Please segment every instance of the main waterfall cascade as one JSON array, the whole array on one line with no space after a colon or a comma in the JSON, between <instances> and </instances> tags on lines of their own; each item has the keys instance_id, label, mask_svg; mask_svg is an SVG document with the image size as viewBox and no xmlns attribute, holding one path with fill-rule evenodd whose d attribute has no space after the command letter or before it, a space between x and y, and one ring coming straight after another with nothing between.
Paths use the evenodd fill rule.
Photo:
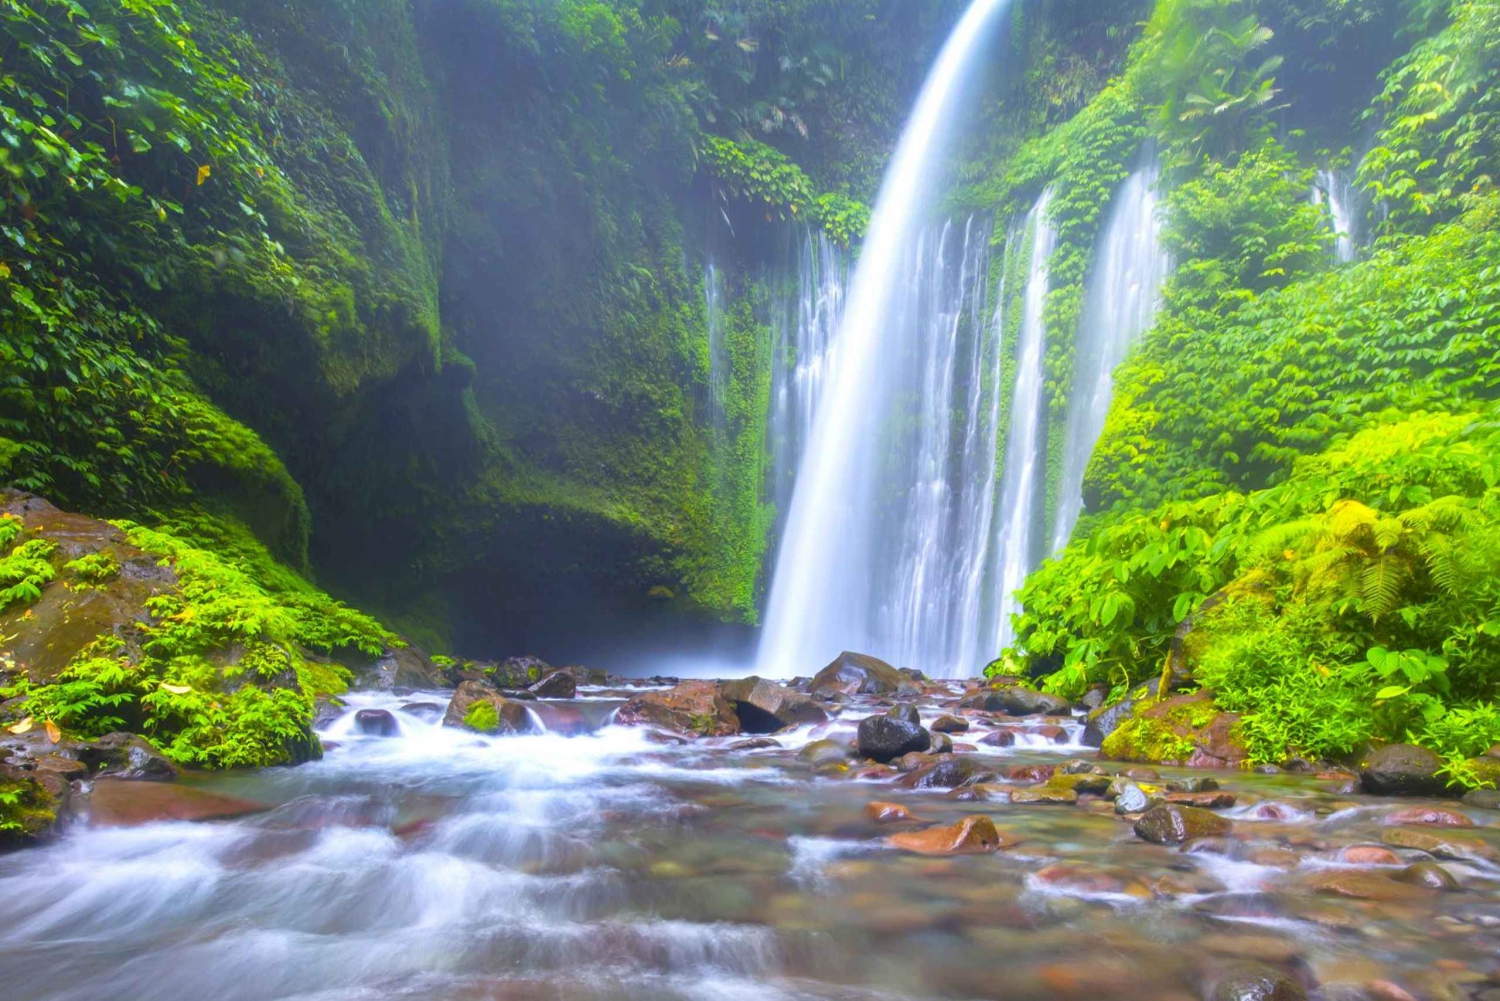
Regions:
<instances>
[{"instance_id":1,"label":"main waterfall cascade","mask_svg":"<svg viewBox=\"0 0 1500 1001\"><path fill-rule=\"evenodd\" d=\"M1335 238L1334 247L1335 258L1340 264L1354 261L1361 238L1359 222L1360 208L1360 196L1351 171L1325 169L1318 172L1313 192L1313 204L1326 205Z\"/></svg>"},{"instance_id":2,"label":"main waterfall cascade","mask_svg":"<svg viewBox=\"0 0 1500 1001\"><path fill-rule=\"evenodd\" d=\"M1159 305L1161 287L1170 265L1161 240L1161 221L1157 191L1158 171L1153 157L1146 164L1133 172L1116 195L1094 255L1076 343L1073 387L1069 397L1065 450L1058 482L1058 499L1052 530L1050 552L1055 553L1066 547L1083 509L1082 487L1087 467L1102 430L1113 398L1113 374L1136 339L1150 327Z\"/></svg>"},{"instance_id":3,"label":"main waterfall cascade","mask_svg":"<svg viewBox=\"0 0 1500 1001\"><path fill-rule=\"evenodd\" d=\"M975 0L947 40L924 86L885 177L855 273L837 340L838 364L829 374L802 458L772 581L758 668L766 676L788 676L810 670L871 634L873 582L883 555L872 542L879 498L895 487L900 471L879 460L878 440L889 428L896 398L899 332L909 318L899 306L911 300L912 249L932 208L966 87L982 68L987 44L1011 0Z\"/></svg>"}]
</instances>

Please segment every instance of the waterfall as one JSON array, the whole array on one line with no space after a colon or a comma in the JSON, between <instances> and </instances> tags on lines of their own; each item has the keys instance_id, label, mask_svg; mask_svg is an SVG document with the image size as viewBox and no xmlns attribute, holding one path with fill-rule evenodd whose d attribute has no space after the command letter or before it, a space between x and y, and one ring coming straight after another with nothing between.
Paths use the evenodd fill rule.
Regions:
<instances>
[{"instance_id":1,"label":"waterfall","mask_svg":"<svg viewBox=\"0 0 1500 1001\"><path fill-rule=\"evenodd\" d=\"M1066 546L1083 509L1082 485L1090 457L1102 431L1112 401L1113 373L1132 344L1153 323L1169 261L1161 244L1155 166L1153 160L1130 175L1116 195L1095 251L1076 342L1074 385L1069 400L1065 446L1050 549L1054 554Z\"/></svg>"},{"instance_id":2,"label":"waterfall","mask_svg":"<svg viewBox=\"0 0 1500 1001\"><path fill-rule=\"evenodd\" d=\"M822 231L803 225L794 230L789 273L773 276L772 286L778 291L771 306L774 347L769 431L773 474L772 495L779 511L785 511L790 503L797 469L812 431L816 407L832 362L833 340L843 313L845 283L849 268L847 251L828 238Z\"/></svg>"},{"instance_id":3,"label":"waterfall","mask_svg":"<svg viewBox=\"0 0 1500 1001\"><path fill-rule=\"evenodd\" d=\"M1358 246L1359 232L1357 221L1359 198L1351 172L1330 170L1318 171L1313 194L1314 204L1326 205L1336 239L1334 248L1336 260L1341 263L1348 263L1354 260Z\"/></svg>"},{"instance_id":4,"label":"waterfall","mask_svg":"<svg viewBox=\"0 0 1500 1001\"><path fill-rule=\"evenodd\" d=\"M786 676L813 670L872 635L872 599L884 541L872 536L888 491L899 486L900 472L877 445L891 424L902 353L896 349L904 312L901 300L912 296L911 255L931 206L965 87L982 63L988 38L1011 0L975 0L947 40L924 86L885 177L857 267L837 339L838 366L831 367L803 454L774 574L757 669L767 676Z\"/></svg>"},{"instance_id":5,"label":"waterfall","mask_svg":"<svg viewBox=\"0 0 1500 1001\"><path fill-rule=\"evenodd\" d=\"M1045 190L1032 210L1027 222L1030 244L1017 354L1017 363L1000 493L1001 521L997 546L1000 562L999 587L995 597L996 651L1008 645L1014 636L1011 617L1019 608L1014 595L1038 560L1035 529L1040 518L1045 456L1044 397L1045 363L1045 302L1049 288L1049 263L1056 244L1056 233L1049 217L1052 189Z\"/></svg>"}]
</instances>

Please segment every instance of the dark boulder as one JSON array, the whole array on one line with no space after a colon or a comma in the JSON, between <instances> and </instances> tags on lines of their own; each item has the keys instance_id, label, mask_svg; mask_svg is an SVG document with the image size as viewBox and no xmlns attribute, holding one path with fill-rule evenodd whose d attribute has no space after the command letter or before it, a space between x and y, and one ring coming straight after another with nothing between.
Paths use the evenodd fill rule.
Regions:
<instances>
[{"instance_id":1,"label":"dark boulder","mask_svg":"<svg viewBox=\"0 0 1500 1001\"><path fill-rule=\"evenodd\" d=\"M865 694L893 694L903 683L904 679L900 672L889 664L874 657L846 651L819 672L814 678L809 689L811 694L841 692L846 695Z\"/></svg>"},{"instance_id":2,"label":"dark boulder","mask_svg":"<svg viewBox=\"0 0 1500 1001\"><path fill-rule=\"evenodd\" d=\"M131 733L117 732L77 746L77 757L96 777L133 781L173 781L180 775L177 767L143 738Z\"/></svg>"},{"instance_id":3,"label":"dark boulder","mask_svg":"<svg viewBox=\"0 0 1500 1001\"><path fill-rule=\"evenodd\" d=\"M920 752L928 750L931 745L930 734L918 724L888 715L870 716L860 722L857 733L857 745L860 756L884 763L914 751Z\"/></svg>"},{"instance_id":4,"label":"dark boulder","mask_svg":"<svg viewBox=\"0 0 1500 1001\"><path fill-rule=\"evenodd\" d=\"M354 725L356 731L365 735L385 738L396 737L400 732L399 724L390 712L380 709L366 709L356 711Z\"/></svg>"},{"instance_id":5,"label":"dark boulder","mask_svg":"<svg viewBox=\"0 0 1500 1001\"><path fill-rule=\"evenodd\" d=\"M444 672L418 647L409 645L387 649L369 668L355 672L361 686L383 690L401 689L436 689L446 687Z\"/></svg>"},{"instance_id":6,"label":"dark boulder","mask_svg":"<svg viewBox=\"0 0 1500 1001\"><path fill-rule=\"evenodd\" d=\"M1045 715L1057 715L1066 716L1071 712L1068 701L1057 696L1037 691L1018 685L1006 685L985 694L982 705L983 709L990 712L1001 712L1014 716Z\"/></svg>"},{"instance_id":7,"label":"dark boulder","mask_svg":"<svg viewBox=\"0 0 1500 1001\"><path fill-rule=\"evenodd\" d=\"M576 696L577 681L574 675L565 670L556 670L544 677L539 681L529 686L527 690L538 698L551 699L572 699Z\"/></svg>"},{"instance_id":8,"label":"dark boulder","mask_svg":"<svg viewBox=\"0 0 1500 1001\"><path fill-rule=\"evenodd\" d=\"M312 725L315 730L325 728L344 715L346 708L343 702L337 699L325 696L320 696L315 701Z\"/></svg>"},{"instance_id":9,"label":"dark boulder","mask_svg":"<svg viewBox=\"0 0 1500 1001\"><path fill-rule=\"evenodd\" d=\"M1393 744L1371 753L1362 764L1360 778L1365 791L1377 795L1400 796L1441 796L1448 792L1448 781L1438 773L1444 764L1434 752L1418 746L1405 744Z\"/></svg>"},{"instance_id":10,"label":"dark boulder","mask_svg":"<svg viewBox=\"0 0 1500 1001\"><path fill-rule=\"evenodd\" d=\"M1233 829L1230 821L1209 811L1192 807L1163 803L1151 807L1135 822L1134 829L1136 835L1144 840L1158 844L1178 844L1198 838L1224 836Z\"/></svg>"},{"instance_id":11,"label":"dark boulder","mask_svg":"<svg viewBox=\"0 0 1500 1001\"><path fill-rule=\"evenodd\" d=\"M987 771L968 757L951 756L913 772L902 784L914 788L940 788L951 789L974 783L986 776L993 778L993 773Z\"/></svg>"},{"instance_id":12,"label":"dark boulder","mask_svg":"<svg viewBox=\"0 0 1500 1001\"><path fill-rule=\"evenodd\" d=\"M732 704L740 722L741 731L747 733L771 733L792 726L827 722L828 713L807 695L779 683L752 676L747 678L722 683L721 696Z\"/></svg>"},{"instance_id":13,"label":"dark boulder","mask_svg":"<svg viewBox=\"0 0 1500 1001\"><path fill-rule=\"evenodd\" d=\"M1081 739L1083 745L1093 747L1102 747L1105 739L1132 717L1136 698L1147 695L1148 690L1143 686L1116 703L1092 710L1088 715Z\"/></svg>"}]
</instances>

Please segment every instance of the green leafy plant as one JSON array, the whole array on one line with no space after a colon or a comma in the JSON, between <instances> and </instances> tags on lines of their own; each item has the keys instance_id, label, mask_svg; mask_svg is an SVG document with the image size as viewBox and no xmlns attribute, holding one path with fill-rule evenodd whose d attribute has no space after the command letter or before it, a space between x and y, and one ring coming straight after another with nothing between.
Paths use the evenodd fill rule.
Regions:
<instances>
[{"instance_id":1,"label":"green leafy plant","mask_svg":"<svg viewBox=\"0 0 1500 1001\"><path fill-rule=\"evenodd\" d=\"M500 722L498 711L494 704L487 700L480 700L473 703L465 715L463 721L465 726L482 733L492 733L498 730Z\"/></svg>"}]
</instances>

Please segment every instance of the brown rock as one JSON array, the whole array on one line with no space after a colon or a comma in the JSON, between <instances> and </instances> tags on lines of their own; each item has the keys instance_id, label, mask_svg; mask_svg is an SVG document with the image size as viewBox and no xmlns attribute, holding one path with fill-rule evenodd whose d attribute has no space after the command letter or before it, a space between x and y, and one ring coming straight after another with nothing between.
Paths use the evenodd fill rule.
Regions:
<instances>
[{"instance_id":1,"label":"brown rock","mask_svg":"<svg viewBox=\"0 0 1500 1001\"><path fill-rule=\"evenodd\" d=\"M865 810L866 814L871 820L882 823L909 821L914 819L907 807L897 803L878 801L872 801L866 805Z\"/></svg>"},{"instance_id":2,"label":"brown rock","mask_svg":"<svg viewBox=\"0 0 1500 1001\"><path fill-rule=\"evenodd\" d=\"M1366 871L1330 871L1315 875L1309 883L1316 892L1327 895L1384 902L1412 902L1428 899L1431 894L1428 889L1399 882L1380 874Z\"/></svg>"},{"instance_id":3,"label":"brown rock","mask_svg":"<svg viewBox=\"0 0 1500 1001\"><path fill-rule=\"evenodd\" d=\"M822 723L828 720L828 714L807 695L781 684L752 676L747 678L723 683L721 693L734 709L739 719L741 731L747 733L771 733L791 726Z\"/></svg>"},{"instance_id":4,"label":"brown rock","mask_svg":"<svg viewBox=\"0 0 1500 1001\"><path fill-rule=\"evenodd\" d=\"M890 664L870 656L846 651L819 672L809 686L810 695L840 693L845 695L894 693L904 682L904 677Z\"/></svg>"},{"instance_id":5,"label":"brown rock","mask_svg":"<svg viewBox=\"0 0 1500 1001\"><path fill-rule=\"evenodd\" d=\"M1345 863L1355 865L1401 865L1403 861L1401 857L1386 847L1374 845L1359 845L1343 848L1339 854L1339 860Z\"/></svg>"},{"instance_id":6,"label":"brown rock","mask_svg":"<svg viewBox=\"0 0 1500 1001\"><path fill-rule=\"evenodd\" d=\"M1401 882L1425 888L1446 891L1458 891L1460 887L1456 879L1445 869L1435 863L1418 862L1394 874L1393 878Z\"/></svg>"},{"instance_id":7,"label":"brown rock","mask_svg":"<svg viewBox=\"0 0 1500 1001\"><path fill-rule=\"evenodd\" d=\"M1010 803L1024 805L1069 805L1078 803L1078 793L1070 789L1042 786L1044 787L1014 790L1010 796Z\"/></svg>"},{"instance_id":8,"label":"brown rock","mask_svg":"<svg viewBox=\"0 0 1500 1001\"><path fill-rule=\"evenodd\" d=\"M1011 768L1005 775L1010 781L1040 783L1051 779L1055 771L1054 766L1046 765L1020 765Z\"/></svg>"},{"instance_id":9,"label":"brown rock","mask_svg":"<svg viewBox=\"0 0 1500 1001\"><path fill-rule=\"evenodd\" d=\"M1381 840L1389 845L1425 851L1438 858L1461 861L1492 863L1500 862L1500 853L1478 837L1432 831L1397 828L1383 833Z\"/></svg>"},{"instance_id":10,"label":"brown rock","mask_svg":"<svg viewBox=\"0 0 1500 1001\"><path fill-rule=\"evenodd\" d=\"M949 733L963 733L968 731L970 727L968 720L951 715L944 714L934 721L929 728L934 732Z\"/></svg>"},{"instance_id":11,"label":"brown rock","mask_svg":"<svg viewBox=\"0 0 1500 1001\"><path fill-rule=\"evenodd\" d=\"M552 699L573 699L576 694L577 682L575 676L568 670L559 669L548 674L539 681L529 686L527 690L534 694L539 698Z\"/></svg>"},{"instance_id":12,"label":"brown rock","mask_svg":"<svg viewBox=\"0 0 1500 1001\"><path fill-rule=\"evenodd\" d=\"M1164 797L1165 801L1169 803L1196 807L1204 809L1220 809L1233 807L1236 803L1236 798L1233 794L1223 791L1205 791L1203 792L1167 792Z\"/></svg>"},{"instance_id":13,"label":"brown rock","mask_svg":"<svg viewBox=\"0 0 1500 1001\"><path fill-rule=\"evenodd\" d=\"M979 743L983 745L1009 747L1015 744L1017 731L1013 728L1001 727L979 738Z\"/></svg>"},{"instance_id":14,"label":"brown rock","mask_svg":"<svg viewBox=\"0 0 1500 1001\"><path fill-rule=\"evenodd\" d=\"M1466 828L1475 826L1470 818L1451 810L1432 807L1411 807L1398 810L1384 817L1381 823L1392 826L1410 825Z\"/></svg>"},{"instance_id":15,"label":"brown rock","mask_svg":"<svg viewBox=\"0 0 1500 1001\"><path fill-rule=\"evenodd\" d=\"M1202 809L1174 804L1163 803L1150 808L1136 821L1134 828L1136 835L1144 840L1159 844L1177 844L1200 837L1214 837L1228 834L1233 826L1229 820Z\"/></svg>"},{"instance_id":16,"label":"brown rock","mask_svg":"<svg viewBox=\"0 0 1500 1001\"><path fill-rule=\"evenodd\" d=\"M1442 760L1432 751L1414 745L1394 744L1375 751L1364 762L1360 771L1360 777L1365 791L1378 795L1441 796L1447 791L1447 780L1438 773L1442 766Z\"/></svg>"},{"instance_id":17,"label":"brown rock","mask_svg":"<svg viewBox=\"0 0 1500 1001\"><path fill-rule=\"evenodd\" d=\"M133 826L161 821L197 821L238 817L263 811L267 808L261 804L205 790L183 783L148 783L106 779L93 782L93 788L75 811L92 826L112 827Z\"/></svg>"},{"instance_id":18,"label":"brown rock","mask_svg":"<svg viewBox=\"0 0 1500 1001\"><path fill-rule=\"evenodd\" d=\"M706 736L727 736L740 732L739 720L732 705L722 694L718 683L710 681L685 681L668 690L646 692L632 698L616 713L615 722L620 725L658 727L679 733Z\"/></svg>"},{"instance_id":19,"label":"brown rock","mask_svg":"<svg viewBox=\"0 0 1500 1001\"><path fill-rule=\"evenodd\" d=\"M979 854L998 850L1001 846L1001 840L992 820L985 815L972 815L952 825L932 827L919 831L901 833L890 836L888 843L893 847L921 855L940 856Z\"/></svg>"},{"instance_id":20,"label":"brown rock","mask_svg":"<svg viewBox=\"0 0 1500 1001\"><path fill-rule=\"evenodd\" d=\"M444 726L462 728L467 728L464 721L476 702L488 702L495 707L498 718L497 733L523 733L532 729L529 715L521 703L504 697L493 686L481 681L466 681L459 685L447 708L443 721Z\"/></svg>"}]
</instances>

